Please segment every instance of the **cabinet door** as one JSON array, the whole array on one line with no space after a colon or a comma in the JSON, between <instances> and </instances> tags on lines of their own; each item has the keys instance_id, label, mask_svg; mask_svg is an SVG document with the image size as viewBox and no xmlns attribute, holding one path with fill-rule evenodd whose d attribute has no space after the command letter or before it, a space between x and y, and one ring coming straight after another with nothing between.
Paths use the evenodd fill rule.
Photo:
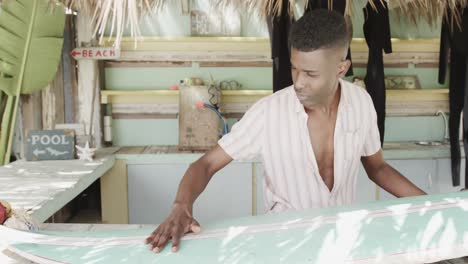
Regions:
<instances>
[{"instance_id":1,"label":"cabinet door","mask_svg":"<svg viewBox=\"0 0 468 264\"><path fill-rule=\"evenodd\" d=\"M179 182L190 164L136 164L134 165L128 165L129 224L154 224L161 223L169 215L178 188ZM251 194L252 190L251 169L250 163L232 163L214 175L203 193L198 198L194 206L194 216L201 224L227 218L246 216L251 214Z\"/></svg>"},{"instance_id":2,"label":"cabinet door","mask_svg":"<svg viewBox=\"0 0 468 264\"><path fill-rule=\"evenodd\" d=\"M433 194L438 192L437 184L436 169L435 171L436 164L436 160L388 160L387 163L397 170L404 176L421 189L427 193ZM380 188L380 200L391 199L396 198L396 197Z\"/></svg>"},{"instance_id":3,"label":"cabinet door","mask_svg":"<svg viewBox=\"0 0 468 264\"><path fill-rule=\"evenodd\" d=\"M266 213L265 209L264 200L263 190L264 192L263 185L263 166L261 162L257 162L259 163L255 163L255 167L256 187L256 215L260 215Z\"/></svg>"},{"instance_id":4,"label":"cabinet door","mask_svg":"<svg viewBox=\"0 0 468 264\"><path fill-rule=\"evenodd\" d=\"M461 165L460 186L455 187L452 185L451 166L451 159L437 159L437 170L438 188L440 193L444 193L455 192L460 191L465 185L465 161L463 157L461 161Z\"/></svg>"},{"instance_id":5,"label":"cabinet door","mask_svg":"<svg viewBox=\"0 0 468 264\"><path fill-rule=\"evenodd\" d=\"M194 217L203 223L224 219L231 218L248 216L252 216L252 167L251 163L231 163L214 175L203 193L199 197L196 202L194 208Z\"/></svg>"},{"instance_id":6,"label":"cabinet door","mask_svg":"<svg viewBox=\"0 0 468 264\"><path fill-rule=\"evenodd\" d=\"M368 177L367 173L365 172L364 167L360 163L359 167L356 184L356 203L364 203L374 201L376 200L376 186Z\"/></svg>"}]
</instances>

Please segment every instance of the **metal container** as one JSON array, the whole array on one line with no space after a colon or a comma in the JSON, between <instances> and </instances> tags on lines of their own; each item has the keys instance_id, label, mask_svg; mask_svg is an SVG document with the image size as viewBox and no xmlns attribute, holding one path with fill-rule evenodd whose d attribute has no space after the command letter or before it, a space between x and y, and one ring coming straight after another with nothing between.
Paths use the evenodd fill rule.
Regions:
<instances>
[{"instance_id":1,"label":"metal container","mask_svg":"<svg viewBox=\"0 0 468 264\"><path fill-rule=\"evenodd\" d=\"M220 120L217 114L210 109L197 107L197 102L209 103L212 96L208 91L209 86L195 86L181 85L179 88L179 149L187 151L205 151L210 149L217 144L217 142L220 136ZM220 94L213 94L219 98L220 98Z\"/></svg>"}]
</instances>

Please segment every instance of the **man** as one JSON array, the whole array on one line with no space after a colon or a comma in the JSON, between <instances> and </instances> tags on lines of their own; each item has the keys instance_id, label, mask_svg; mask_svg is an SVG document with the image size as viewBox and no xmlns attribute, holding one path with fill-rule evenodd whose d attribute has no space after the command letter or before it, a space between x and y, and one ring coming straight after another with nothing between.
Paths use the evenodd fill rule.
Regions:
<instances>
[{"instance_id":1,"label":"man","mask_svg":"<svg viewBox=\"0 0 468 264\"><path fill-rule=\"evenodd\" d=\"M261 154L264 167L264 193L266 209L271 212L346 205L354 202L359 161L360 159L370 179L387 191L398 197L420 195L425 193L383 161L375 110L370 97L364 89L342 80L350 66L351 62L345 59L350 41L343 16L336 12L320 9L307 13L292 26L290 37L291 58L293 85L260 100L249 109L228 135L219 140L219 144L190 166L182 180L170 215L146 240L152 250L158 253L171 239L173 251L177 251L181 237L188 232L200 232L200 226L192 216L192 207L195 200L207 185L212 175L225 166L233 160L249 160Z\"/></svg>"}]
</instances>

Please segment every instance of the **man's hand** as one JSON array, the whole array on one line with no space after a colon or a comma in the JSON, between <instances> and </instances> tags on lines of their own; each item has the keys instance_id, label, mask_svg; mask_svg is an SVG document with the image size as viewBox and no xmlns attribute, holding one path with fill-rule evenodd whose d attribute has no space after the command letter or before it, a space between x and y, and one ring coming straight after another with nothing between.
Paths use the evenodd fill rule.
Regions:
<instances>
[{"instance_id":1,"label":"man's hand","mask_svg":"<svg viewBox=\"0 0 468 264\"><path fill-rule=\"evenodd\" d=\"M162 224L158 226L156 230L146 239L146 244L150 244L149 249L155 252L159 252L164 249L166 244L170 239L172 242L172 251L178 251L180 240L183 235L190 232L198 233L200 230L200 226L196 220L192 217L192 208L195 201L205 188L213 175L219 170L233 160L218 144L216 146L191 165L180 182L179 187L171 213Z\"/></svg>"},{"instance_id":2,"label":"man's hand","mask_svg":"<svg viewBox=\"0 0 468 264\"><path fill-rule=\"evenodd\" d=\"M183 235L191 232L198 233L201 229L199 224L192 216L192 209L190 206L181 204L174 204L173 208L171 213L162 224L158 226L146 240L146 244L149 244L149 249L154 252L158 253L163 250L168 241L171 240L172 242L172 251L175 252L179 249L180 240Z\"/></svg>"}]
</instances>

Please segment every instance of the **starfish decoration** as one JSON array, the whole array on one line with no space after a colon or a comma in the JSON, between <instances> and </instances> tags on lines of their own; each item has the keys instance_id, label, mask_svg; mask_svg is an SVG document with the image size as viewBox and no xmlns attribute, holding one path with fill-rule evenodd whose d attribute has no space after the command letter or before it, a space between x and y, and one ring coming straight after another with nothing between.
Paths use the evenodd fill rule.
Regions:
<instances>
[{"instance_id":1,"label":"starfish decoration","mask_svg":"<svg viewBox=\"0 0 468 264\"><path fill-rule=\"evenodd\" d=\"M79 158L79 160L90 161L90 162L93 161L93 157L96 150L96 148L91 148L89 147L89 143L87 140L85 147L81 147L77 145L76 146L78 153L77 154Z\"/></svg>"}]
</instances>

